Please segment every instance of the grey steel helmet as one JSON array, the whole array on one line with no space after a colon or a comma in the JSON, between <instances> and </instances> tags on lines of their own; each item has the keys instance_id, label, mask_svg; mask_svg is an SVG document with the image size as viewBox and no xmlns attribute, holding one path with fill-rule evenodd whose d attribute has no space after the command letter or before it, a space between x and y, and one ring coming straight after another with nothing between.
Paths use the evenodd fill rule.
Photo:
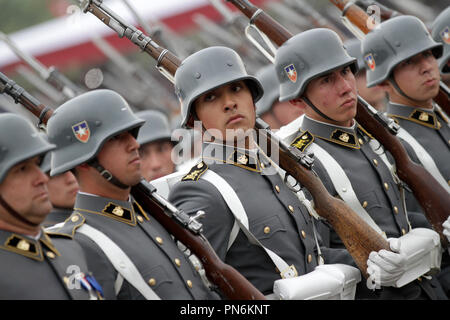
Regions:
<instances>
[{"instance_id":1,"label":"grey steel helmet","mask_svg":"<svg viewBox=\"0 0 450 320\"><path fill-rule=\"evenodd\" d=\"M359 39L353 38L344 42L344 46L349 55L357 59L358 69L360 71L366 70L366 66L363 59L361 49L361 42Z\"/></svg>"},{"instance_id":2,"label":"grey steel helmet","mask_svg":"<svg viewBox=\"0 0 450 320\"><path fill-rule=\"evenodd\" d=\"M160 111L154 110L147 110L145 111L137 112L136 115L138 117L145 120L145 124L141 128L138 135L137 140L141 146L147 143L163 140L171 140L171 131L169 121L166 115Z\"/></svg>"},{"instance_id":3,"label":"grey steel helmet","mask_svg":"<svg viewBox=\"0 0 450 320\"><path fill-rule=\"evenodd\" d=\"M442 56L438 60L439 66L441 73L446 74L450 73L450 68L447 64L450 58L450 5L442 13L438 15L433 23L432 28L432 36L434 40L443 44L443 52Z\"/></svg>"},{"instance_id":4,"label":"grey steel helmet","mask_svg":"<svg viewBox=\"0 0 450 320\"><path fill-rule=\"evenodd\" d=\"M366 35L362 41L361 45L363 58L367 66L367 87L372 87L390 78L393 70L399 63L416 55L427 50L431 50L434 56L438 59L442 54L442 44L434 41L421 20L415 17L406 15L392 18L379 24L376 28Z\"/></svg>"},{"instance_id":5,"label":"grey steel helmet","mask_svg":"<svg viewBox=\"0 0 450 320\"><path fill-rule=\"evenodd\" d=\"M262 86L255 77L248 75L240 56L233 50L226 47L216 46L203 49L187 57L180 65L175 74L175 92L181 104L182 114L182 119L181 126L186 128L190 126L191 109L194 102L201 95L209 91L229 83L241 80L245 80L252 93L254 104L260 99L263 93Z\"/></svg>"},{"instance_id":6,"label":"grey steel helmet","mask_svg":"<svg viewBox=\"0 0 450 320\"><path fill-rule=\"evenodd\" d=\"M56 146L46 141L43 136L44 134L39 132L28 120L16 114L10 113L2 113L0 116L0 184L4 179L8 172L14 165L31 158L42 155L55 148Z\"/></svg>"},{"instance_id":7,"label":"grey steel helmet","mask_svg":"<svg viewBox=\"0 0 450 320\"><path fill-rule=\"evenodd\" d=\"M47 132L50 142L57 145L57 149L52 152L51 170L50 174L53 176L60 174L72 169L78 165L88 162L95 158L105 142L112 137L127 131L132 131L133 135L137 138L138 131L145 121L139 118L133 113L128 104L122 96L112 90L100 89L84 93L66 102L56 109L52 116L47 123Z\"/></svg>"},{"instance_id":8,"label":"grey steel helmet","mask_svg":"<svg viewBox=\"0 0 450 320\"><path fill-rule=\"evenodd\" d=\"M279 95L279 84L274 65L271 64L264 67L258 71L255 75L262 85L264 93L260 100L256 104L256 112L258 116L259 116L270 110L275 102L278 101Z\"/></svg>"},{"instance_id":9,"label":"grey steel helmet","mask_svg":"<svg viewBox=\"0 0 450 320\"><path fill-rule=\"evenodd\" d=\"M350 66L351 70L354 74L358 71L357 60L349 55L345 49L340 37L334 31L324 28L315 28L303 32L292 37L281 46L278 50L275 57L275 63L276 71L280 85L280 101L285 101L293 99L303 95L305 88L311 80L326 74L335 69L346 66Z\"/></svg>"}]
</instances>

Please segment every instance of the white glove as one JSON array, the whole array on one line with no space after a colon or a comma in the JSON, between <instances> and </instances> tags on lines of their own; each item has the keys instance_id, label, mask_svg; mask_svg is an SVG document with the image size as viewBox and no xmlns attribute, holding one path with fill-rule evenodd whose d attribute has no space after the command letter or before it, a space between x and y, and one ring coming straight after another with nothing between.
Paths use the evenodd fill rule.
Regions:
<instances>
[{"instance_id":1,"label":"white glove","mask_svg":"<svg viewBox=\"0 0 450 320\"><path fill-rule=\"evenodd\" d=\"M443 233L447 238L450 243L450 215L445 222L443 224Z\"/></svg>"},{"instance_id":2,"label":"white glove","mask_svg":"<svg viewBox=\"0 0 450 320\"><path fill-rule=\"evenodd\" d=\"M366 284L369 289L379 289L383 286L393 286L405 271L406 263L407 260L405 255L400 253L400 240L396 238L389 238L388 241L392 251L388 251L383 249L377 252L373 251L371 252L367 261L367 272L369 276L367 280Z\"/></svg>"}]
</instances>

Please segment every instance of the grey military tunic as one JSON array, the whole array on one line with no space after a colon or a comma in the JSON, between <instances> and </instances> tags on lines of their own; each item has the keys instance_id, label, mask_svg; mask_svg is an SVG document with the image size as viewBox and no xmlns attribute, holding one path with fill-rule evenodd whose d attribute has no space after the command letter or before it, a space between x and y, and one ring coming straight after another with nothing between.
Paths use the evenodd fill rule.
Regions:
<instances>
[{"instance_id":1,"label":"grey military tunic","mask_svg":"<svg viewBox=\"0 0 450 320\"><path fill-rule=\"evenodd\" d=\"M55 206L42 224L44 228L46 228L54 225L60 223L64 222L67 218L69 218L73 211L72 209L56 207Z\"/></svg>"},{"instance_id":2,"label":"grey military tunic","mask_svg":"<svg viewBox=\"0 0 450 320\"><path fill-rule=\"evenodd\" d=\"M429 154L435 162L437 167L445 180L450 184L450 130L448 117L440 111L434 105L433 109L416 108L395 103L389 102L386 113L395 120L403 128L416 139L419 143ZM442 284L448 295L450 294L450 259L447 249L443 254L441 272L438 277ZM402 142L411 158L420 165L420 161L411 146L407 142L402 140ZM408 208L417 211L422 211L415 199L408 193L407 198ZM432 227L424 224L424 227Z\"/></svg>"},{"instance_id":3,"label":"grey military tunic","mask_svg":"<svg viewBox=\"0 0 450 320\"><path fill-rule=\"evenodd\" d=\"M266 253L261 247L251 244L241 229L232 245L227 252L228 242L235 219L220 193L210 182L198 178L207 170L212 170L228 182L238 196L248 216L249 228L255 237L267 248L273 251L286 261L288 265L294 265L299 275L312 271L317 264L312 224L309 213L294 194L287 188L278 174L268 174L271 167L269 159L260 153L220 145L221 149L211 153L203 153L203 162L198 166L194 166L190 173L174 186L170 193L169 200L188 214L194 214L199 210L205 211L206 215L201 221L203 225L205 235L221 259L236 269L264 294L270 294L273 290L273 282L280 278L280 272Z\"/></svg>"},{"instance_id":4,"label":"grey military tunic","mask_svg":"<svg viewBox=\"0 0 450 320\"><path fill-rule=\"evenodd\" d=\"M76 231L78 227L85 223L102 232L118 245L128 256L152 290L162 299L186 300L199 299L217 299L217 295L205 287L200 277L184 254L177 246L171 235L150 215L145 212L136 201L122 201L110 199L84 193L78 193L74 207L74 212L61 228L51 231L55 234L63 234L73 238L80 243L86 253L88 261L90 267L97 276L97 280L103 286L107 299L116 299L114 287L118 274L111 263L101 249L90 238ZM118 299L144 299L144 297L130 284L125 279L117 296Z\"/></svg>"},{"instance_id":5,"label":"grey military tunic","mask_svg":"<svg viewBox=\"0 0 450 320\"><path fill-rule=\"evenodd\" d=\"M300 130L293 141L285 141L291 143L302 139L302 152L313 142L327 151L339 164L346 174L358 199L373 220L387 236L397 238L407 233L410 229L409 221L402 204L399 190L387 166L379 156L373 150L369 144L371 137L355 120L353 127L342 127L315 121L305 115ZM438 286L441 296L437 295L427 280L420 279L399 289L386 287L379 291L371 292L366 288L365 281L359 282L356 298L384 298L411 299L424 298L423 293L419 286L419 282L430 298L446 298L437 282L433 280L432 286ZM330 226L319 225L321 238L323 242L322 252L326 263L342 263L356 265L338 236ZM339 197L325 168L326 163L321 163L316 157L313 169L318 175L332 196Z\"/></svg>"},{"instance_id":6,"label":"grey military tunic","mask_svg":"<svg viewBox=\"0 0 450 320\"><path fill-rule=\"evenodd\" d=\"M69 239L56 237L51 238L42 230L40 237L36 239L0 229L0 266L2 273L0 280L0 299L19 300L65 300L70 299L85 300L90 299L89 291L76 280L76 275L80 272L89 277L89 271L84 253L78 243ZM93 297L101 299L101 289L97 290L91 285Z\"/></svg>"}]
</instances>

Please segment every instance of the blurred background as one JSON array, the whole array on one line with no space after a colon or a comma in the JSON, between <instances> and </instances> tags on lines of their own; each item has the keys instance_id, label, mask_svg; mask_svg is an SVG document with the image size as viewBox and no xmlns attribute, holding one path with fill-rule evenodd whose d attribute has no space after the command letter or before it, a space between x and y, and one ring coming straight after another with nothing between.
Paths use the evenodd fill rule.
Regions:
<instances>
[{"instance_id":1,"label":"blurred background","mask_svg":"<svg viewBox=\"0 0 450 320\"><path fill-rule=\"evenodd\" d=\"M173 129L178 125L179 104L173 92L173 86L157 69L155 60L126 38L121 38L92 14L82 12L76 1L64 0L0 0L0 71L15 81L44 104L56 108L72 96L85 91L100 88L109 88L122 94L135 111L157 109L164 111L171 118ZM104 3L127 22L137 27L182 59L203 48L221 44L235 49L242 57L249 73L254 74L270 62L246 39L244 30L249 21L232 5L222 0L103 0ZM320 27L331 27L345 40L355 38L340 21L341 12L327 0L251 0L293 33L298 33L311 28ZM450 0L379 0L378 2L401 13L418 16L429 28L437 15L450 4ZM36 122L35 118L8 96L0 94L0 109L17 112ZM66 89L53 85L44 79L49 73L59 71L66 79ZM261 43L261 37L252 30L252 35Z\"/></svg>"}]
</instances>

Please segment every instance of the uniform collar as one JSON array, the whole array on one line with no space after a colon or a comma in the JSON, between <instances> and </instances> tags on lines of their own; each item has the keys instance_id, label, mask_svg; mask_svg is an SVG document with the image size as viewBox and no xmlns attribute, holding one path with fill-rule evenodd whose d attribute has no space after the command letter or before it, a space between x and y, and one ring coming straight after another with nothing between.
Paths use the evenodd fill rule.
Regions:
<instances>
[{"instance_id":1,"label":"uniform collar","mask_svg":"<svg viewBox=\"0 0 450 320\"><path fill-rule=\"evenodd\" d=\"M388 102L386 114L391 117L404 119L413 122L417 123L421 125L439 130L442 127L436 116L434 103L432 109L428 109L417 107L408 106L396 103Z\"/></svg>"},{"instance_id":2,"label":"uniform collar","mask_svg":"<svg viewBox=\"0 0 450 320\"><path fill-rule=\"evenodd\" d=\"M136 217L135 210L138 210L138 204L130 197L129 201L125 201L107 198L91 194L80 192L78 192L73 210L83 214L87 213L91 213L99 215L134 226L136 225Z\"/></svg>"},{"instance_id":3,"label":"uniform collar","mask_svg":"<svg viewBox=\"0 0 450 320\"><path fill-rule=\"evenodd\" d=\"M360 144L357 135L357 124L354 119L354 124L350 127L346 127L338 126L323 122L318 121L310 118L305 115L301 127L301 131L308 131L312 136L341 145L347 147L356 149L360 149Z\"/></svg>"},{"instance_id":4,"label":"uniform collar","mask_svg":"<svg viewBox=\"0 0 450 320\"><path fill-rule=\"evenodd\" d=\"M248 170L257 172L261 172L261 162L258 149L249 149L239 148L223 144L204 142L202 148L202 159L205 164L210 165L213 163L225 163L237 166Z\"/></svg>"},{"instance_id":5,"label":"uniform collar","mask_svg":"<svg viewBox=\"0 0 450 320\"><path fill-rule=\"evenodd\" d=\"M42 228L40 235L36 240L32 237L4 230L0 230L0 249L6 250L39 261L43 261L43 256L45 252L49 257L61 256L60 254L53 244L49 237Z\"/></svg>"}]
</instances>

